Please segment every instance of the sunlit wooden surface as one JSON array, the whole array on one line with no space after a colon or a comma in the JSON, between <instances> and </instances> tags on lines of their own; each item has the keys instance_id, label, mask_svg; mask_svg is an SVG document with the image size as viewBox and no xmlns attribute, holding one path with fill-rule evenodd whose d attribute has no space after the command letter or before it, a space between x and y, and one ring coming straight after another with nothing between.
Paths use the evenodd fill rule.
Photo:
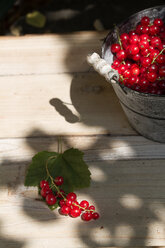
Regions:
<instances>
[{"instance_id":1,"label":"sunlit wooden surface","mask_svg":"<svg viewBox=\"0 0 165 248\"><path fill-rule=\"evenodd\" d=\"M0 37L0 163L0 248L29 248L66 247L70 248L109 247L135 247L153 246L160 247L165 246L165 145L145 139L136 133L129 124L121 108L118 100L111 86L102 78L90 68L86 61L86 54L96 51L100 53L102 41L107 32L100 33L92 32L84 32L66 35L53 35L14 37ZM100 220L87 223L82 222L80 218L74 219L59 215L56 211L51 212L42 201L38 201L36 188L27 188L23 187L25 172L33 156L36 152L44 150L57 151L57 135L63 136L63 149L74 147L84 151L84 157L92 173L91 187L77 192L80 200L86 198L96 206L101 215Z\"/></svg>"}]
</instances>

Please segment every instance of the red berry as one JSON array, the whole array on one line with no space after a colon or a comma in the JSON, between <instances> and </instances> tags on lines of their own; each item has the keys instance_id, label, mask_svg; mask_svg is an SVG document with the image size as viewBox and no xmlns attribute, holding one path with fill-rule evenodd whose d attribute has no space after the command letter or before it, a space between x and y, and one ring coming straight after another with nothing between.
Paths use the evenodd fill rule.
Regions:
<instances>
[{"instance_id":1,"label":"red berry","mask_svg":"<svg viewBox=\"0 0 165 248\"><path fill-rule=\"evenodd\" d=\"M121 74L123 74L127 68L128 67L124 64L121 64L118 69L118 73Z\"/></svg>"},{"instance_id":2,"label":"red berry","mask_svg":"<svg viewBox=\"0 0 165 248\"><path fill-rule=\"evenodd\" d=\"M163 23L162 19L158 18L156 18L153 23L154 23L154 25L161 27L162 27L164 23Z\"/></svg>"},{"instance_id":3,"label":"red berry","mask_svg":"<svg viewBox=\"0 0 165 248\"><path fill-rule=\"evenodd\" d=\"M135 76L138 76L140 74L140 70L138 66L135 67L131 69L131 74Z\"/></svg>"},{"instance_id":4,"label":"red berry","mask_svg":"<svg viewBox=\"0 0 165 248\"><path fill-rule=\"evenodd\" d=\"M48 194L52 193L52 190L48 187L50 186L44 186L41 190L40 192L41 196L45 198Z\"/></svg>"},{"instance_id":5,"label":"red berry","mask_svg":"<svg viewBox=\"0 0 165 248\"><path fill-rule=\"evenodd\" d=\"M139 47L136 45L130 45L129 48L129 53L132 55L138 54L139 52Z\"/></svg>"},{"instance_id":6,"label":"red berry","mask_svg":"<svg viewBox=\"0 0 165 248\"><path fill-rule=\"evenodd\" d=\"M124 41L128 41L129 39L129 35L126 33L124 33L120 35L120 38L122 42Z\"/></svg>"},{"instance_id":7,"label":"red berry","mask_svg":"<svg viewBox=\"0 0 165 248\"><path fill-rule=\"evenodd\" d=\"M80 206L85 209L87 209L89 206L89 202L85 200L84 200L80 202Z\"/></svg>"},{"instance_id":8,"label":"red berry","mask_svg":"<svg viewBox=\"0 0 165 248\"><path fill-rule=\"evenodd\" d=\"M157 49L153 49L155 50L151 51L150 56L151 59L153 59L158 56L159 52L159 50Z\"/></svg>"},{"instance_id":9,"label":"red berry","mask_svg":"<svg viewBox=\"0 0 165 248\"><path fill-rule=\"evenodd\" d=\"M65 203L66 205L70 207L72 204L72 200L68 199L67 199Z\"/></svg>"},{"instance_id":10,"label":"red berry","mask_svg":"<svg viewBox=\"0 0 165 248\"><path fill-rule=\"evenodd\" d=\"M143 77L141 78L140 79L139 84L141 88L143 91L147 89L149 85L149 81L144 77Z\"/></svg>"},{"instance_id":11,"label":"red berry","mask_svg":"<svg viewBox=\"0 0 165 248\"><path fill-rule=\"evenodd\" d=\"M148 41L149 39L149 35L147 34L144 34L140 35L140 41L144 40Z\"/></svg>"},{"instance_id":12,"label":"red berry","mask_svg":"<svg viewBox=\"0 0 165 248\"><path fill-rule=\"evenodd\" d=\"M165 80L161 80L160 82L159 80L159 87L163 90L165 90Z\"/></svg>"},{"instance_id":13,"label":"red berry","mask_svg":"<svg viewBox=\"0 0 165 248\"><path fill-rule=\"evenodd\" d=\"M95 210L95 208L92 204L91 206L89 206L88 210Z\"/></svg>"},{"instance_id":14,"label":"red berry","mask_svg":"<svg viewBox=\"0 0 165 248\"><path fill-rule=\"evenodd\" d=\"M158 37L153 37L150 42L151 46L153 46L155 48L156 47L160 47L162 44L161 39Z\"/></svg>"},{"instance_id":15,"label":"red berry","mask_svg":"<svg viewBox=\"0 0 165 248\"><path fill-rule=\"evenodd\" d=\"M65 206L65 201L66 200L62 199L59 201L59 205L62 207L64 204Z\"/></svg>"},{"instance_id":16,"label":"red berry","mask_svg":"<svg viewBox=\"0 0 165 248\"><path fill-rule=\"evenodd\" d=\"M52 194L47 194L46 199L47 204L50 205L50 206L55 204L57 200L55 196L51 193Z\"/></svg>"},{"instance_id":17,"label":"red berry","mask_svg":"<svg viewBox=\"0 0 165 248\"><path fill-rule=\"evenodd\" d=\"M92 213L90 212L84 212L81 217L82 217L82 220L86 221L90 221L92 218Z\"/></svg>"},{"instance_id":18,"label":"red berry","mask_svg":"<svg viewBox=\"0 0 165 248\"><path fill-rule=\"evenodd\" d=\"M43 188L44 186L48 186L49 188L49 184L48 181L44 180L40 181L40 187Z\"/></svg>"},{"instance_id":19,"label":"red berry","mask_svg":"<svg viewBox=\"0 0 165 248\"><path fill-rule=\"evenodd\" d=\"M149 72L148 71L147 76L148 81L153 82L156 80L157 76L158 75L154 72Z\"/></svg>"},{"instance_id":20,"label":"red berry","mask_svg":"<svg viewBox=\"0 0 165 248\"><path fill-rule=\"evenodd\" d=\"M144 34L149 34L150 30L150 27L148 26L143 26L142 29L141 33Z\"/></svg>"},{"instance_id":21,"label":"red berry","mask_svg":"<svg viewBox=\"0 0 165 248\"><path fill-rule=\"evenodd\" d=\"M77 197L77 196L74 192L70 192L67 196L67 200L68 199L72 201L75 201Z\"/></svg>"},{"instance_id":22,"label":"red berry","mask_svg":"<svg viewBox=\"0 0 165 248\"><path fill-rule=\"evenodd\" d=\"M60 210L60 213L64 215L68 215L70 213L71 209L69 206L65 205L63 205Z\"/></svg>"},{"instance_id":23,"label":"red berry","mask_svg":"<svg viewBox=\"0 0 165 248\"><path fill-rule=\"evenodd\" d=\"M142 34L143 26L139 24L140 25L137 25L135 30L136 34Z\"/></svg>"},{"instance_id":24,"label":"red berry","mask_svg":"<svg viewBox=\"0 0 165 248\"><path fill-rule=\"evenodd\" d=\"M150 47L148 46L150 46L148 41L146 40L141 40L139 43L139 48L141 49L145 49Z\"/></svg>"},{"instance_id":25,"label":"red berry","mask_svg":"<svg viewBox=\"0 0 165 248\"><path fill-rule=\"evenodd\" d=\"M118 53L117 51L116 57L120 60L124 60L126 57L126 53L122 48Z\"/></svg>"},{"instance_id":26,"label":"red berry","mask_svg":"<svg viewBox=\"0 0 165 248\"><path fill-rule=\"evenodd\" d=\"M130 76L128 80L128 84L129 83L132 85L136 83L137 83L137 77L135 76Z\"/></svg>"},{"instance_id":27,"label":"red berry","mask_svg":"<svg viewBox=\"0 0 165 248\"><path fill-rule=\"evenodd\" d=\"M151 64L148 68L148 71L151 72L157 72L158 70L158 65L154 63L155 64Z\"/></svg>"},{"instance_id":28,"label":"red berry","mask_svg":"<svg viewBox=\"0 0 165 248\"><path fill-rule=\"evenodd\" d=\"M150 24L150 18L148 16L144 16L143 18L142 16L141 23L143 26L146 26Z\"/></svg>"},{"instance_id":29,"label":"red berry","mask_svg":"<svg viewBox=\"0 0 165 248\"><path fill-rule=\"evenodd\" d=\"M161 77L165 77L165 65L161 65L163 66L160 66L159 71L159 76Z\"/></svg>"},{"instance_id":30,"label":"red berry","mask_svg":"<svg viewBox=\"0 0 165 248\"><path fill-rule=\"evenodd\" d=\"M156 62L159 64L165 64L165 55L161 54L156 58Z\"/></svg>"},{"instance_id":31,"label":"red berry","mask_svg":"<svg viewBox=\"0 0 165 248\"><path fill-rule=\"evenodd\" d=\"M56 197L61 198L65 195L65 192L61 189L59 190L61 191L56 193ZM60 192L61 192L61 193L60 194Z\"/></svg>"},{"instance_id":32,"label":"red berry","mask_svg":"<svg viewBox=\"0 0 165 248\"><path fill-rule=\"evenodd\" d=\"M137 44L139 40L139 36L137 35L131 35L129 40L130 44Z\"/></svg>"},{"instance_id":33,"label":"red berry","mask_svg":"<svg viewBox=\"0 0 165 248\"><path fill-rule=\"evenodd\" d=\"M143 67L148 67L151 63L151 58L147 57L142 57L141 59L141 63Z\"/></svg>"},{"instance_id":34,"label":"red berry","mask_svg":"<svg viewBox=\"0 0 165 248\"><path fill-rule=\"evenodd\" d=\"M111 45L111 51L112 53L116 53L120 51L121 49L120 45L116 43L115 43Z\"/></svg>"},{"instance_id":35,"label":"red berry","mask_svg":"<svg viewBox=\"0 0 165 248\"><path fill-rule=\"evenodd\" d=\"M156 35L160 32L160 28L157 26L153 24L153 25L150 26L150 34L152 35Z\"/></svg>"},{"instance_id":36,"label":"red berry","mask_svg":"<svg viewBox=\"0 0 165 248\"><path fill-rule=\"evenodd\" d=\"M148 48L144 48L146 49L143 49L139 52L141 52L141 55L146 56L149 54L150 54L150 52Z\"/></svg>"},{"instance_id":37,"label":"red berry","mask_svg":"<svg viewBox=\"0 0 165 248\"><path fill-rule=\"evenodd\" d=\"M96 220L97 219L100 217L99 213L95 212L93 213L92 214L92 218Z\"/></svg>"},{"instance_id":38,"label":"red berry","mask_svg":"<svg viewBox=\"0 0 165 248\"><path fill-rule=\"evenodd\" d=\"M138 53L134 55L133 54L132 59L135 61L139 61L141 57L139 53Z\"/></svg>"},{"instance_id":39,"label":"red berry","mask_svg":"<svg viewBox=\"0 0 165 248\"><path fill-rule=\"evenodd\" d=\"M54 181L57 186L59 186L63 184L64 180L62 176L57 176L59 177L56 177Z\"/></svg>"},{"instance_id":40,"label":"red berry","mask_svg":"<svg viewBox=\"0 0 165 248\"><path fill-rule=\"evenodd\" d=\"M70 214L71 217L75 218L81 215L81 211L80 208L76 207L78 208L71 209Z\"/></svg>"},{"instance_id":41,"label":"red berry","mask_svg":"<svg viewBox=\"0 0 165 248\"><path fill-rule=\"evenodd\" d=\"M131 70L127 69L123 74L124 78L129 78L131 75Z\"/></svg>"},{"instance_id":42,"label":"red berry","mask_svg":"<svg viewBox=\"0 0 165 248\"><path fill-rule=\"evenodd\" d=\"M121 62L120 60L116 59L113 61L112 68L114 68L114 69L118 68Z\"/></svg>"}]
</instances>

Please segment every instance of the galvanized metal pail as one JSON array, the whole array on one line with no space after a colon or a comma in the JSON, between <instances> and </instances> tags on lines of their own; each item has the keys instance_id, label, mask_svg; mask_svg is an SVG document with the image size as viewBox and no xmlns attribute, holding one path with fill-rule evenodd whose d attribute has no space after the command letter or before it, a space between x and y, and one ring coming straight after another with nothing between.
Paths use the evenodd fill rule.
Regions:
<instances>
[{"instance_id":1,"label":"galvanized metal pail","mask_svg":"<svg viewBox=\"0 0 165 248\"><path fill-rule=\"evenodd\" d=\"M124 86L117 81L114 84L114 79L112 85L119 99L121 105L130 123L135 130L142 135L146 137L155 141L161 142L165 142L165 95L154 95L150 94L140 93ZM133 15L127 20L122 23L118 26L120 33L128 32L133 29L143 16L149 16L152 20L158 17L163 19L165 23L165 5L147 9L137 13ZM104 42L102 48L102 61L106 61L107 64L111 65L113 61L113 55L110 50L111 43L117 43L117 35L114 29L109 33Z\"/></svg>"}]
</instances>

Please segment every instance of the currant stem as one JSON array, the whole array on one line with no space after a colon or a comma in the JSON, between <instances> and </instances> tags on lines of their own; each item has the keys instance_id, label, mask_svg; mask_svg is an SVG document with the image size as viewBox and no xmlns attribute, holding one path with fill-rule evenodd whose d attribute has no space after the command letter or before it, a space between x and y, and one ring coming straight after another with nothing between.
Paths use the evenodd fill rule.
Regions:
<instances>
[{"instance_id":1,"label":"currant stem","mask_svg":"<svg viewBox=\"0 0 165 248\"><path fill-rule=\"evenodd\" d=\"M46 169L48 177L52 180L51 181L52 185L51 183L51 188L54 187L55 187L55 188L59 194L63 197L64 200L66 200L66 199L63 194L57 186L55 185L53 177L50 175L48 168L48 163L50 159L56 158L56 156L52 156L48 158L46 162Z\"/></svg>"},{"instance_id":2,"label":"currant stem","mask_svg":"<svg viewBox=\"0 0 165 248\"><path fill-rule=\"evenodd\" d=\"M150 63L153 64L160 54L162 54L165 49L164 47L157 56L152 59L154 60Z\"/></svg>"},{"instance_id":3,"label":"currant stem","mask_svg":"<svg viewBox=\"0 0 165 248\"><path fill-rule=\"evenodd\" d=\"M123 49L122 42L121 41L119 32L119 28L115 25L115 27L116 31L119 44L121 48L122 51ZM124 64L126 64L124 60L121 62Z\"/></svg>"}]
</instances>

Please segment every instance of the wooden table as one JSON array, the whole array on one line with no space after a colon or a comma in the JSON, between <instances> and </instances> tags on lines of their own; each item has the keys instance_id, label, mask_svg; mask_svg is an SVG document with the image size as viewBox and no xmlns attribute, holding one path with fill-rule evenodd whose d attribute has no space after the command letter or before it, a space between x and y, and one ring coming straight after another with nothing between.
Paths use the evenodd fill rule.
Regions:
<instances>
[{"instance_id":1,"label":"wooden table","mask_svg":"<svg viewBox=\"0 0 165 248\"><path fill-rule=\"evenodd\" d=\"M90 68L86 61L86 54L93 52L100 52L101 43L107 32L100 33L92 32L83 32L74 34L13 37L0 37L0 82L1 86L0 95L0 158L1 162L0 171L0 248L34 248L63 247L72 248L136 246L165 246L165 144L153 142L140 136L130 127L112 87L102 78ZM27 188L23 186L25 173L33 155L37 152L43 150L56 151L58 135L63 135L63 149L73 147L83 150L85 154L84 158L92 173L92 179L91 188L77 191L80 200L85 198L96 206L101 215L100 220L87 223L82 222L80 218L74 219L59 215L56 211L52 212L46 207L44 203L36 200L37 196L37 188Z\"/></svg>"}]
</instances>

